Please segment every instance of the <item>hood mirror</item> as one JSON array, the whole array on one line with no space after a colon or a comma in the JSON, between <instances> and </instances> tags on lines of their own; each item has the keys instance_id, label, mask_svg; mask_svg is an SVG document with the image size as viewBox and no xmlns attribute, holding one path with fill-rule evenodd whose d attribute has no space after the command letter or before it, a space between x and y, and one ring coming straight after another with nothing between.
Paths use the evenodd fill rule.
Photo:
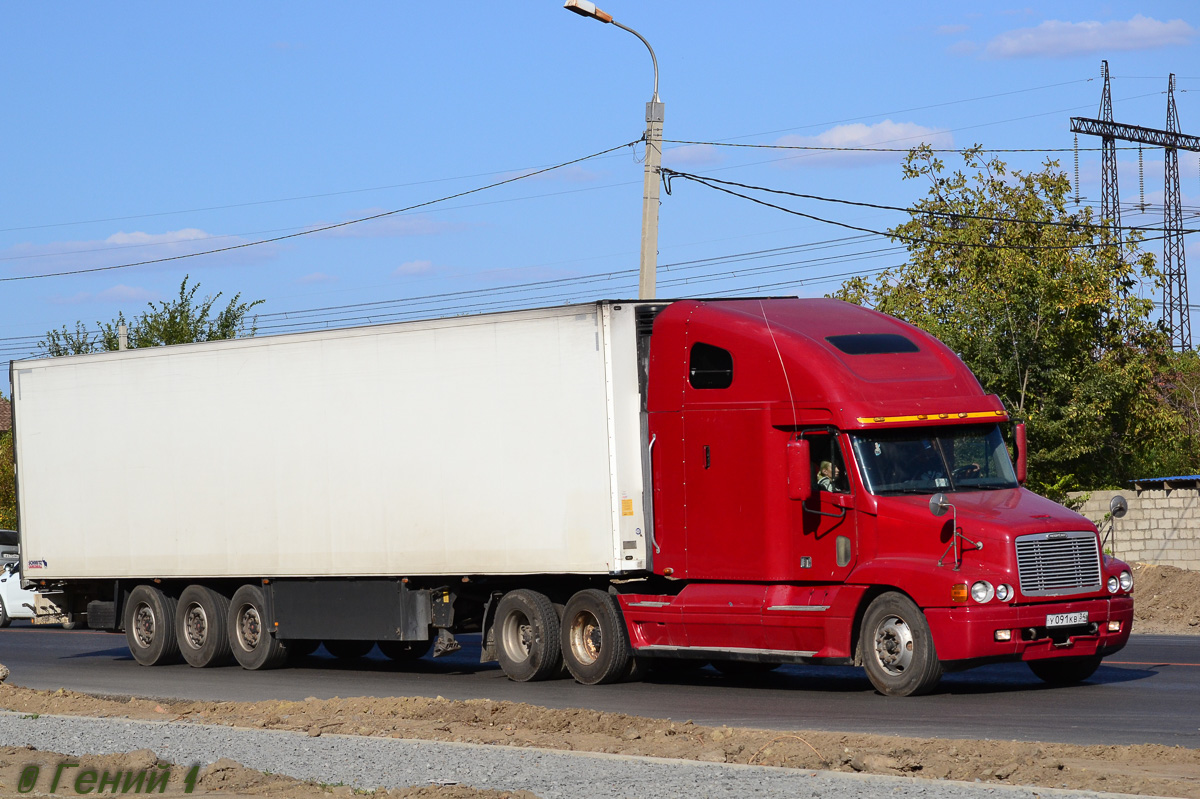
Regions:
<instances>
[{"instance_id":1,"label":"hood mirror","mask_svg":"<svg viewBox=\"0 0 1200 799\"><path fill-rule=\"evenodd\" d=\"M939 492L930 498L929 509L931 514L937 517L942 517L952 507L945 494Z\"/></svg>"},{"instance_id":2,"label":"hood mirror","mask_svg":"<svg viewBox=\"0 0 1200 799\"><path fill-rule=\"evenodd\" d=\"M1125 516L1128 510L1128 501L1121 495L1114 495L1110 501L1110 514L1112 518L1121 518Z\"/></svg>"}]
</instances>

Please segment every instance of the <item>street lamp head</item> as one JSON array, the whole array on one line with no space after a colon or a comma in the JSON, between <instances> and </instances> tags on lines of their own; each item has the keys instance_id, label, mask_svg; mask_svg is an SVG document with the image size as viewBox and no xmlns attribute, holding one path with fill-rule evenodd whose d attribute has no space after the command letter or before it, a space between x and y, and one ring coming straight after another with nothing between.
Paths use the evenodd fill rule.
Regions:
<instances>
[{"instance_id":1,"label":"street lamp head","mask_svg":"<svg viewBox=\"0 0 1200 799\"><path fill-rule=\"evenodd\" d=\"M566 0L564 8L580 15L593 18L605 23L612 23L612 16L597 8L595 4L586 0Z\"/></svg>"}]
</instances>

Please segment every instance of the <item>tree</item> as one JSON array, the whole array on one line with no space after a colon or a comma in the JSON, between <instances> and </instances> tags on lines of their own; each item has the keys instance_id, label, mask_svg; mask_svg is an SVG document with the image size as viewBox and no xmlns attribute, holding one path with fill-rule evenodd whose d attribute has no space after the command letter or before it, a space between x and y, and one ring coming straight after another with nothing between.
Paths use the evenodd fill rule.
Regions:
<instances>
[{"instance_id":1,"label":"tree","mask_svg":"<svg viewBox=\"0 0 1200 799\"><path fill-rule=\"evenodd\" d=\"M1068 212L1069 180L1052 160L1033 172L1010 171L1002 160L985 158L977 147L963 153L964 169L951 173L926 145L911 152L904 163L904 179L927 179L929 193L913 207L908 221L888 231L909 248L908 262L870 280L859 277L846 282L835 296L892 314L934 334L964 359L987 391L998 394L1014 419L1028 422L1031 485L1054 495L1075 487L1095 488L1125 482L1147 467L1147 456L1175 420L1160 400L1156 381L1167 353L1167 338L1150 320L1152 302L1137 295L1138 279L1159 280L1152 255L1140 251L1136 233L1115 242L1087 208Z\"/></svg>"},{"instance_id":2,"label":"tree","mask_svg":"<svg viewBox=\"0 0 1200 799\"><path fill-rule=\"evenodd\" d=\"M8 431L0 432L0 529L16 529L16 506L12 433ZM0 391L0 399L5 399L4 395Z\"/></svg>"},{"instance_id":3,"label":"tree","mask_svg":"<svg viewBox=\"0 0 1200 799\"><path fill-rule=\"evenodd\" d=\"M189 279L186 275L181 284L178 297L173 300L147 304L149 308L129 323L122 312L110 323L97 323L97 329L89 330L81 320L72 332L65 324L60 330L50 330L38 346L50 356L77 355L100 351L110 351L119 349L119 326L126 325L128 329L128 347L134 348L237 338L255 335L255 318L249 316L250 311L265 301L241 302L241 293L234 296L225 308L213 315L213 307L222 295L207 296L201 301L196 300L199 283L188 286Z\"/></svg>"}]
</instances>

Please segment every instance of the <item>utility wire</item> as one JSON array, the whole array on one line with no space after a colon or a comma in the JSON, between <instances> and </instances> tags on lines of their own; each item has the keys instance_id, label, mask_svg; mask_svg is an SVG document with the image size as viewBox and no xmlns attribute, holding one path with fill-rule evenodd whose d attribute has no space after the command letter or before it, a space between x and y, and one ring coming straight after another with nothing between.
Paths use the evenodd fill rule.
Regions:
<instances>
[{"instance_id":1,"label":"utility wire","mask_svg":"<svg viewBox=\"0 0 1200 799\"><path fill-rule=\"evenodd\" d=\"M737 187L748 190L760 191L823 202L875 209L942 217L953 219L965 219L1036 226L1064 227L1078 229L1084 227L1080 223L1051 220L1025 220L1013 217L1000 217L887 205L874 203L833 198L722 180L708 176L703 176L662 168L662 173L667 181L669 194L669 182L671 178L678 177L704 183L714 183ZM1162 227L1138 226L1107 226L1097 223L1093 227L1113 229L1160 232L1166 229ZM1200 232L1196 230L1183 230L1184 233Z\"/></svg>"},{"instance_id":2,"label":"utility wire","mask_svg":"<svg viewBox=\"0 0 1200 799\"><path fill-rule=\"evenodd\" d=\"M911 152L913 148L854 147L759 144L738 143L719 141L664 140L664 143L687 145L704 145L708 146L759 149L844 152L885 152L904 153ZM993 148L969 147L967 148L931 148L928 152L939 153L965 153L971 151L983 153L1061 153L1075 152L1075 148ZM1080 152L1094 151L1099 152L1104 148L1079 148ZM1117 147L1116 150L1137 150L1137 147Z\"/></svg>"},{"instance_id":3,"label":"utility wire","mask_svg":"<svg viewBox=\"0 0 1200 799\"><path fill-rule=\"evenodd\" d=\"M116 270L227 252L281 241L346 227L395 215L484 191L595 158L623 148L635 146L640 140L635 140L588 155L548 167L489 184L409 206L337 223L307 229L299 232L198 252L122 264L50 273L0 278L0 282L20 281Z\"/></svg>"}]
</instances>

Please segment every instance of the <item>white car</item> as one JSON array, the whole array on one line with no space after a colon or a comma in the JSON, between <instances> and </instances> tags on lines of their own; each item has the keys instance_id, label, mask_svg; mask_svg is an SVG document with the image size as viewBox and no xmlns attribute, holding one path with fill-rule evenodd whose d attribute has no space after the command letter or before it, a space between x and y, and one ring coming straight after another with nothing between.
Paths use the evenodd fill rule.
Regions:
<instances>
[{"instance_id":1,"label":"white car","mask_svg":"<svg viewBox=\"0 0 1200 799\"><path fill-rule=\"evenodd\" d=\"M22 589L18 562L11 561L0 564L0 628L7 627L13 619L29 619L33 617L34 592Z\"/></svg>"}]
</instances>

